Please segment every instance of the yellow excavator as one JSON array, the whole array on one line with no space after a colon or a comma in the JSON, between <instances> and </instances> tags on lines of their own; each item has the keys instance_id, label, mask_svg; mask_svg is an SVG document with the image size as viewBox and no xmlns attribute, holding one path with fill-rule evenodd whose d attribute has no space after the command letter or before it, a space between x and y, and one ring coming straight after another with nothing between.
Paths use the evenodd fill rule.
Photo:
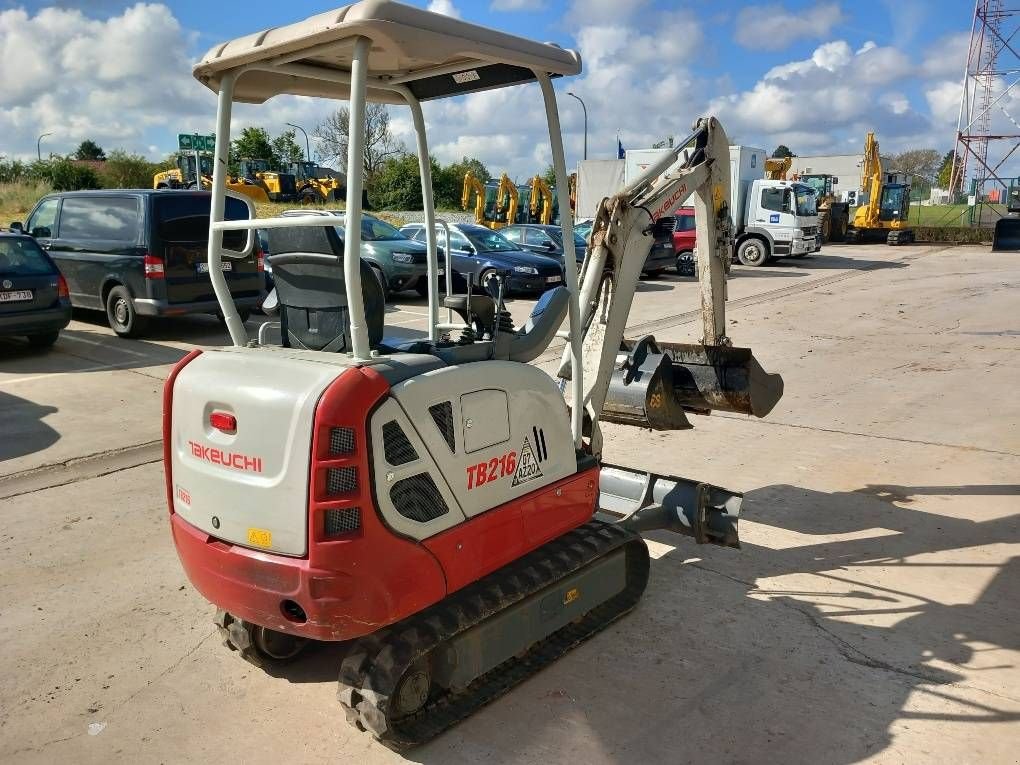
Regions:
<instances>
[{"instance_id":1,"label":"yellow excavator","mask_svg":"<svg viewBox=\"0 0 1020 765\"><path fill-rule=\"evenodd\" d=\"M787 180L787 174L792 165L792 157L787 157L779 158L775 157L765 159L765 178L768 180Z\"/></svg>"},{"instance_id":2,"label":"yellow excavator","mask_svg":"<svg viewBox=\"0 0 1020 765\"><path fill-rule=\"evenodd\" d=\"M530 188L529 209L532 221L544 225L551 224L554 216L554 204L555 198L551 188L540 175L535 175L531 181ZM541 211L538 210L541 203Z\"/></svg>"},{"instance_id":3,"label":"yellow excavator","mask_svg":"<svg viewBox=\"0 0 1020 765\"><path fill-rule=\"evenodd\" d=\"M208 190L212 188L212 179L213 161L211 155L197 152L178 152L175 157L176 167L153 175L153 189L199 189ZM257 203L268 203L269 198L265 190L259 185L247 182L244 178L227 178L227 189L247 196ZM199 174L195 173L198 164Z\"/></svg>"},{"instance_id":4,"label":"yellow excavator","mask_svg":"<svg viewBox=\"0 0 1020 765\"><path fill-rule=\"evenodd\" d=\"M873 132L867 132L862 169L861 192L858 197L859 204L846 231L846 242L879 241L884 239L890 246L915 242L914 230L909 223L910 189L909 183L895 181L896 175L887 176L882 167L878 143Z\"/></svg>"},{"instance_id":5,"label":"yellow excavator","mask_svg":"<svg viewBox=\"0 0 1020 765\"><path fill-rule=\"evenodd\" d=\"M487 217L487 185L477 179L470 170L465 175L462 193L462 208L468 211L474 201L473 207L476 223L492 229L503 228L515 222L518 206L518 190L505 172L495 187L494 212L491 217Z\"/></svg>"}]
</instances>

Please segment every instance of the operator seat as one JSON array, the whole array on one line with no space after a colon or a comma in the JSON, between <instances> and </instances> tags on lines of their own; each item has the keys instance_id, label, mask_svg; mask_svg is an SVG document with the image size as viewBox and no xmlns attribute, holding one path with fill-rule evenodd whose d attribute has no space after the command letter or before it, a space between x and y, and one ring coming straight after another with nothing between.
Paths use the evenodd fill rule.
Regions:
<instances>
[{"instance_id":1,"label":"operator seat","mask_svg":"<svg viewBox=\"0 0 1020 765\"><path fill-rule=\"evenodd\" d=\"M269 262L272 268L279 309L281 334L283 346L331 352L349 352L352 348L343 261L344 243L332 224L268 230ZM370 347L377 347L383 336L385 302L382 288L372 269L361 259L360 264L363 300Z\"/></svg>"},{"instance_id":2,"label":"operator seat","mask_svg":"<svg viewBox=\"0 0 1020 765\"><path fill-rule=\"evenodd\" d=\"M507 359L514 361L529 362L541 355L548 346L565 319L569 304L569 291L564 285L545 292L536 304L524 326L515 333L510 336ZM500 340L507 335L499 335Z\"/></svg>"}]
</instances>

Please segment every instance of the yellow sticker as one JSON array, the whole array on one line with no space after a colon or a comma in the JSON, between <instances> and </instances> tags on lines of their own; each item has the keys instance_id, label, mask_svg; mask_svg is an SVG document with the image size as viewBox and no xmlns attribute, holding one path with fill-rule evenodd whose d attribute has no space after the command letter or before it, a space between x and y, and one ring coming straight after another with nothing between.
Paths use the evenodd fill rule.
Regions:
<instances>
[{"instance_id":1,"label":"yellow sticker","mask_svg":"<svg viewBox=\"0 0 1020 765\"><path fill-rule=\"evenodd\" d=\"M247 531L247 537L249 544L264 548L269 548L272 544L272 536L271 531L257 528L249 528Z\"/></svg>"},{"instance_id":2,"label":"yellow sticker","mask_svg":"<svg viewBox=\"0 0 1020 765\"><path fill-rule=\"evenodd\" d=\"M578 588L572 588L565 593L563 603L564 605L568 604L572 602L578 598L580 594Z\"/></svg>"}]
</instances>

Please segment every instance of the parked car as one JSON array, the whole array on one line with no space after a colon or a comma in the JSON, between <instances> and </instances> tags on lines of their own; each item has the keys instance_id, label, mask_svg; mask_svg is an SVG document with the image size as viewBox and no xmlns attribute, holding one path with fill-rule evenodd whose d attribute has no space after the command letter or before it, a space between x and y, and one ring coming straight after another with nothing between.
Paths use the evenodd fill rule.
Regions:
<instances>
[{"instance_id":1,"label":"parked car","mask_svg":"<svg viewBox=\"0 0 1020 765\"><path fill-rule=\"evenodd\" d=\"M144 333L150 317L219 312L208 271L207 250L211 193L199 191L133 190L64 192L48 195L38 202L29 215L23 230L47 250L67 281L72 306L105 311L111 328L120 336L135 337ZM229 288L243 319L257 306L264 292L261 258L256 250L246 258L222 260ZM226 219L248 219L248 206L241 200L228 196L225 211ZM238 231L224 234L224 247L242 251L247 232Z\"/></svg>"},{"instance_id":2,"label":"parked car","mask_svg":"<svg viewBox=\"0 0 1020 765\"><path fill-rule=\"evenodd\" d=\"M512 242L519 245L524 249L540 254L552 256L562 262L564 254L563 235L561 226L538 224L515 224L499 230L499 233ZM579 265L584 259L587 249L586 239L575 231L573 249L575 260Z\"/></svg>"},{"instance_id":3,"label":"parked car","mask_svg":"<svg viewBox=\"0 0 1020 765\"><path fill-rule=\"evenodd\" d=\"M673 217L664 217L657 221L653 229L654 240L643 269L643 273L654 277L659 275L669 268L675 266L675 253L672 238ZM584 239L586 244L595 220L585 219L575 223L574 231Z\"/></svg>"},{"instance_id":4,"label":"parked car","mask_svg":"<svg viewBox=\"0 0 1020 765\"><path fill-rule=\"evenodd\" d=\"M70 322L71 308L67 283L52 260L32 237L23 234L0 232L0 337L25 336L34 347L49 347L55 343L60 331Z\"/></svg>"},{"instance_id":5,"label":"parked car","mask_svg":"<svg viewBox=\"0 0 1020 765\"><path fill-rule=\"evenodd\" d=\"M676 254L676 269L678 274L688 276L694 276L696 267L695 252L696 244L695 216L693 207L682 207L677 210L674 217L673 240L674 249Z\"/></svg>"},{"instance_id":6,"label":"parked car","mask_svg":"<svg viewBox=\"0 0 1020 765\"><path fill-rule=\"evenodd\" d=\"M414 288L421 296L427 295L427 248L423 242L414 241L397 228L374 216L363 213L361 224L361 256L372 268L384 290L385 294ZM308 215L331 216L338 219L336 228L340 236L344 236L345 211L341 210L319 210L296 209L283 212L282 216L304 216ZM439 272L440 276L444 275L445 263L440 257Z\"/></svg>"},{"instance_id":7,"label":"parked car","mask_svg":"<svg viewBox=\"0 0 1020 765\"><path fill-rule=\"evenodd\" d=\"M475 224L451 224L451 268L466 280L470 274L474 285L481 285L493 274L500 271L508 276L507 289L512 292L541 292L564 283L562 263L551 257L530 252L509 241L497 231ZM403 226L401 231L418 241L425 241L425 224L415 223ZM441 227L437 227L438 242L441 250L445 241L445 233Z\"/></svg>"}]
</instances>

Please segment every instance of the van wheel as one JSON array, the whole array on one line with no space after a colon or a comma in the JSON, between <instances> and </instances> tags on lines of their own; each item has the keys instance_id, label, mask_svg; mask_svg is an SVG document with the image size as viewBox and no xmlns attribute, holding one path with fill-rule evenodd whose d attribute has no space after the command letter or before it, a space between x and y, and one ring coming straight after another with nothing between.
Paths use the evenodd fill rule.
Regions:
<instances>
[{"instance_id":1,"label":"van wheel","mask_svg":"<svg viewBox=\"0 0 1020 765\"><path fill-rule=\"evenodd\" d=\"M141 336L148 327L148 319L137 314L132 298L125 287L118 285L109 292L106 302L106 311L109 324L116 334L122 337L131 338Z\"/></svg>"},{"instance_id":2,"label":"van wheel","mask_svg":"<svg viewBox=\"0 0 1020 765\"><path fill-rule=\"evenodd\" d=\"M756 267L763 265L769 261L768 249L765 243L759 239L751 238L742 242L738 248L737 253L737 257L740 263L747 266Z\"/></svg>"}]
</instances>

